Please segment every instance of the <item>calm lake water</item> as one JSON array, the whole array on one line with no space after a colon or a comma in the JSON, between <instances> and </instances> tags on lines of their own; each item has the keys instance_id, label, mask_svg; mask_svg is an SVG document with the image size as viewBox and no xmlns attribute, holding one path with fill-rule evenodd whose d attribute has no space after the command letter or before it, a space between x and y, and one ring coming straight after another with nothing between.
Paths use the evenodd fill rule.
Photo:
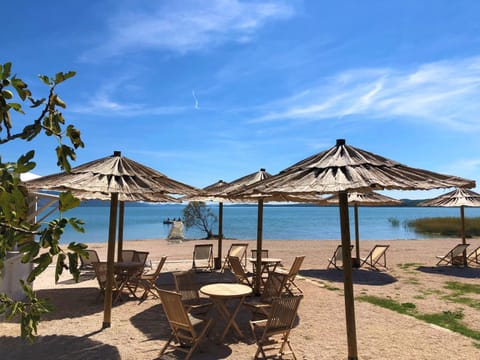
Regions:
<instances>
[{"instance_id":1,"label":"calm lake water","mask_svg":"<svg viewBox=\"0 0 480 360\"><path fill-rule=\"evenodd\" d=\"M340 239L339 211L337 207L268 205L264 207L263 239L267 240L278 239L306 240L313 239ZM422 239L428 236L415 233L405 225L406 221L426 217L459 217L461 211L457 208L390 207L358 207L360 239L369 240ZM167 237L170 226L162 223L165 218L181 218L184 205L178 204L162 204L139 206L130 206L126 205L125 211L124 240L163 238ZM62 243L67 243L72 241L81 242L103 242L107 240L108 236L109 206L102 207L82 206L65 213L67 217L76 217L85 221L85 233L78 233L73 230L68 229L62 238ZM225 237L243 240L256 239L257 219L257 206L224 205L223 232ZM185 230L185 238L205 238L205 233L195 228ZM480 208L465 208L465 217L480 217ZM353 206L350 210L351 236L354 237L354 217ZM208 205L214 213L218 215L218 205ZM397 226L392 225L391 219L399 220ZM218 225L214 224L212 232L217 233Z\"/></svg>"}]
</instances>

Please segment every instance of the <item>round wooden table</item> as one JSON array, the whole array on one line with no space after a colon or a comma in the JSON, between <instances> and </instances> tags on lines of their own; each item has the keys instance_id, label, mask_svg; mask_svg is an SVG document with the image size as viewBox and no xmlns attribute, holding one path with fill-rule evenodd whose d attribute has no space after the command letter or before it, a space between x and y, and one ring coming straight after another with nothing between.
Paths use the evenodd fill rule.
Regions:
<instances>
[{"instance_id":1,"label":"round wooden table","mask_svg":"<svg viewBox=\"0 0 480 360\"><path fill-rule=\"evenodd\" d=\"M200 288L201 293L210 297L217 311L220 315L227 323L227 324L219 340L221 343L232 326L241 338L245 337L235 321L235 319L243 303L246 296L252 293L252 288L244 284L232 283L217 283L206 285ZM226 304L228 301L234 299L239 299L239 302L232 312L230 312Z\"/></svg>"}]
</instances>

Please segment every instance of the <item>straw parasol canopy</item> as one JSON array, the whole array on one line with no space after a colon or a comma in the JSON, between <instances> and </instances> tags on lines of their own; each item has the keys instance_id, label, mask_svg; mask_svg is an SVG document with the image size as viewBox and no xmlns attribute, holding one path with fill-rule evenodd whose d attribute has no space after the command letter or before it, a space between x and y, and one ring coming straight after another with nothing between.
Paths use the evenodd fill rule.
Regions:
<instances>
[{"instance_id":1,"label":"straw parasol canopy","mask_svg":"<svg viewBox=\"0 0 480 360\"><path fill-rule=\"evenodd\" d=\"M427 206L450 207L460 207L461 221L461 229L462 243L466 244L465 228L465 224L464 207L480 207L480 194L470 190L462 188L457 188L457 189L432 199L419 203L418 206ZM464 263L466 266L466 251L464 254Z\"/></svg>"},{"instance_id":2,"label":"straw parasol canopy","mask_svg":"<svg viewBox=\"0 0 480 360\"><path fill-rule=\"evenodd\" d=\"M354 205L355 234L356 262L355 260L354 265L358 268L360 258L359 233L358 210L358 205L365 206L393 205L397 205L401 204L401 201L375 192L369 192L361 193L357 192L353 192L348 194L348 203ZM325 199L326 203L338 204L339 200L338 193Z\"/></svg>"},{"instance_id":3,"label":"straw parasol canopy","mask_svg":"<svg viewBox=\"0 0 480 360\"><path fill-rule=\"evenodd\" d=\"M344 268L344 289L348 350L348 360L358 360L357 350L354 303L348 209L348 192L368 192L374 190L394 189L409 190L425 190L438 188L459 187L475 187L475 181L414 168L410 167L367 151L346 145L345 139L339 139L335 146L325 151L309 157L287 168L276 175L244 190L236 196L283 194L297 195L310 194L314 195L339 193L339 200L340 220L342 244L342 252Z\"/></svg>"},{"instance_id":4,"label":"straw parasol canopy","mask_svg":"<svg viewBox=\"0 0 480 360\"><path fill-rule=\"evenodd\" d=\"M110 196L110 215L107 260L107 282L105 295L103 328L110 327L111 321L113 270L115 247L115 241L117 210L119 199L120 203L120 218L123 219L123 201L153 201L158 202L171 201L169 194L186 195L193 195L197 193L198 189L167 177L167 176L153 169L122 156L119 151L115 151L113 155L89 162L74 168L68 173L59 173L43 177L26 182L27 189L36 190L43 190L72 191L84 199L94 198L106 200ZM119 238L119 254L121 242ZM119 234L124 232L119 228ZM120 225L124 227L121 220Z\"/></svg>"}]
</instances>

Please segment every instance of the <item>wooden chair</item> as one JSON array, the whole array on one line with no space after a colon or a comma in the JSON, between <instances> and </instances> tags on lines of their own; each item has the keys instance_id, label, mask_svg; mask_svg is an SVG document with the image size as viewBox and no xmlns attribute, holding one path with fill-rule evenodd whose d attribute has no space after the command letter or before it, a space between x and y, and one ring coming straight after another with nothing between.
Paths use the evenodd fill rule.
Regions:
<instances>
[{"instance_id":1,"label":"wooden chair","mask_svg":"<svg viewBox=\"0 0 480 360\"><path fill-rule=\"evenodd\" d=\"M441 265L439 264L445 263L445 265L464 265L464 253L468 247L469 245L470 244L465 244L461 243L463 244L458 244L449 251L448 251L446 255L442 256L436 256L439 260L436 265Z\"/></svg>"},{"instance_id":2,"label":"wooden chair","mask_svg":"<svg viewBox=\"0 0 480 360\"><path fill-rule=\"evenodd\" d=\"M244 284L250 286L252 286L252 282L250 278L251 278L252 274L245 271L245 270L241 263L239 258L235 256L229 256L228 259L229 265L230 263L230 268L234 275L238 283Z\"/></svg>"},{"instance_id":3,"label":"wooden chair","mask_svg":"<svg viewBox=\"0 0 480 360\"><path fill-rule=\"evenodd\" d=\"M192 270L197 271L213 271L213 244L198 244L194 246L193 257Z\"/></svg>"},{"instance_id":4,"label":"wooden chair","mask_svg":"<svg viewBox=\"0 0 480 360\"><path fill-rule=\"evenodd\" d=\"M156 293L152 290L156 290L158 292L159 288L157 287L156 282L166 261L167 256L163 256L157 266L156 270L151 273L142 273L138 278L137 282L136 287L141 287L144 291L140 299L145 300L150 292L155 298L158 298L158 293Z\"/></svg>"},{"instance_id":5,"label":"wooden chair","mask_svg":"<svg viewBox=\"0 0 480 360\"><path fill-rule=\"evenodd\" d=\"M224 271L226 267L229 267L229 257L231 256L238 257L242 265L246 270L247 262L247 253L248 243L233 243L228 251L226 256L221 270Z\"/></svg>"},{"instance_id":6,"label":"wooden chair","mask_svg":"<svg viewBox=\"0 0 480 360\"><path fill-rule=\"evenodd\" d=\"M262 249L261 253L261 257L263 258L267 258L269 257L269 253L268 249ZM257 256L257 250L255 249L251 249L251 257L255 259Z\"/></svg>"},{"instance_id":7,"label":"wooden chair","mask_svg":"<svg viewBox=\"0 0 480 360\"><path fill-rule=\"evenodd\" d=\"M259 358L260 353L265 360L267 357L266 352L276 350L277 357L281 358L285 355L290 354L295 360L296 357L289 340L289 336L296 320L297 313L300 302L303 297L302 295L292 296L276 298L272 301L271 311L267 319L257 320L250 321L250 326L257 345L257 349L253 359Z\"/></svg>"},{"instance_id":8,"label":"wooden chair","mask_svg":"<svg viewBox=\"0 0 480 360\"><path fill-rule=\"evenodd\" d=\"M124 262L134 262L135 250L122 250L121 253L121 257L122 257L121 261ZM119 260L120 262L120 259Z\"/></svg>"},{"instance_id":9,"label":"wooden chair","mask_svg":"<svg viewBox=\"0 0 480 360\"><path fill-rule=\"evenodd\" d=\"M389 246L390 245L375 245L373 248L365 258L361 258L360 268L361 267L365 265L365 264L369 266L378 271L380 271L379 270L378 266L382 266L387 269L386 260L386 251L388 250Z\"/></svg>"},{"instance_id":10,"label":"wooden chair","mask_svg":"<svg viewBox=\"0 0 480 360\"><path fill-rule=\"evenodd\" d=\"M95 276L97 280L99 285L100 291L98 296L104 295L107 283L107 262L94 262L93 265ZM120 291L118 283L114 276L113 281L112 289L113 295L113 303L120 299Z\"/></svg>"},{"instance_id":11,"label":"wooden chair","mask_svg":"<svg viewBox=\"0 0 480 360\"><path fill-rule=\"evenodd\" d=\"M171 330L171 335L162 349L160 355L162 355L170 348L183 352L187 354L185 360L190 359L193 353L204 337L210 327L212 320L200 319L193 316L187 312L182 302L181 295L175 292L163 290L159 290L159 294L165 314L169 323Z\"/></svg>"},{"instance_id":12,"label":"wooden chair","mask_svg":"<svg viewBox=\"0 0 480 360\"><path fill-rule=\"evenodd\" d=\"M268 316L270 311L271 305L273 299L284 295L284 289L286 289L286 283L288 279L288 275L286 274L271 272L268 277L260 297L252 297L248 299L244 302L244 306L248 308L252 311L254 316L260 314Z\"/></svg>"},{"instance_id":13,"label":"wooden chair","mask_svg":"<svg viewBox=\"0 0 480 360\"><path fill-rule=\"evenodd\" d=\"M342 245L338 245L333 254L331 258L328 259L327 269L329 269L331 265L332 266L339 270L343 270L343 260L342 249ZM352 244L350 247L351 252L354 246ZM342 265L339 264L341 263Z\"/></svg>"},{"instance_id":14,"label":"wooden chair","mask_svg":"<svg viewBox=\"0 0 480 360\"><path fill-rule=\"evenodd\" d=\"M88 271L94 270L94 265L92 264L100 262L100 260L98 254L95 250L91 249L87 249L83 251L85 251L86 255L80 255L80 260L81 266L80 264L79 270L83 270Z\"/></svg>"},{"instance_id":15,"label":"wooden chair","mask_svg":"<svg viewBox=\"0 0 480 360\"><path fill-rule=\"evenodd\" d=\"M132 261L134 262L138 262L142 264L144 268L152 268L152 265L148 258L149 252L145 251L134 251L134 256L133 254Z\"/></svg>"},{"instance_id":16,"label":"wooden chair","mask_svg":"<svg viewBox=\"0 0 480 360\"><path fill-rule=\"evenodd\" d=\"M212 303L209 299L200 297L199 292L199 288L195 280L195 273L191 271L182 271L180 272L174 272L173 274L176 292L181 294L183 303L186 307L188 312L194 312L194 313L202 311L203 312L208 311Z\"/></svg>"},{"instance_id":17,"label":"wooden chair","mask_svg":"<svg viewBox=\"0 0 480 360\"><path fill-rule=\"evenodd\" d=\"M294 281L299 272L300 269L303 262L305 258L305 255L301 255L303 256L299 256L295 257L294 261L288 272L285 272L285 271L281 269L275 270L276 273L282 273L287 275L287 279L285 283L285 287L288 292L292 295L293 295L295 291L302 293L302 290L298 287Z\"/></svg>"},{"instance_id":18,"label":"wooden chair","mask_svg":"<svg viewBox=\"0 0 480 360\"><path fill-rule=\"evenodd\" d=\"M480 246L473 250L467 257L467 263L470 264L474 263L476 264L480 264Z\"/></svg>"}]
</instances>

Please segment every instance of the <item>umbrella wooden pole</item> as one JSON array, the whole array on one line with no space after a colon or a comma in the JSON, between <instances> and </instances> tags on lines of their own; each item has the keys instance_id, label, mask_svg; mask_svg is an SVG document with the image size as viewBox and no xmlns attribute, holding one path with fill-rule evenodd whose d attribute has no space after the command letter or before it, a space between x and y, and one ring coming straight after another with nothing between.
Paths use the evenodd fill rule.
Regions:
<instances>
[{"instance_id":1,"label":"umbrella wooden pole","mask_svg":"<svg viewBox=\"0 0 480 360\"><path fill-rule=\"evenodd\" d=\"M118 261L123 261L122 253L123 247L124 224L124 219L125 205L124 201L120 201L119 211L119 215L118 232L118 246L117 257Z\"/></svg>"},{"instance_id":2,"label":"umbrella wooden pole","mask_svg":"<svg viewBox=\"0 0 480 360\"><path fill-rule=\"evenodd\" d=\"M357 351L356 330L355 319L354 298L353 287L352 264L350 248L351 245L350 238L348 206L348 196L347 192L339 192L339 199L340 220L341 230L342 253L343 263L344 285L345 312L346 314L347 341L348 345L348 360L358 360Z\"/></svg>"},{"instance_id":3,"label":"umbrella wooden pole","mask_svg":"<svg viewBox=\"0 0 480 360\"><path fill-rule=\"evenodd\" d=\"M464 212L464 208L463 204L460 208L461 218L461 229L462 243L465 244L466 244L465 225ZM467 257L466 248L463 253L463 262L464 266L467 266Z\"/></svg>"},{"instance_id":4,"label":"umbrella wooden pole","mask_svg":"<svg viewBox=\"0 0 480 360\"><path fill-rule=\"evenodd\" d=\"M355 230L355 242L356 258L354 266L356 267L360 267L360 256L359 237L359 231L358 212L358 206L355 202L354 206L354 210Z\"/></svg>"},{"instance_id":5,"label":"umbrella wooden pole","mask_svg":"<svg viewBox=\"0 0 480 360\"><path fill-rule=\"evenodd\" d=\"M112 295L113 282L114 278L114 261L115 249L116 227L117 216L118 198L118 193L111 193L110 215L109 232L107 254L107 276L105 289L104 310L104 319L103 323L102 328L107 328L111 326Z\"/></svg>"},{"instance_id":6,"label":"umbrella wooden pole","mask_svg":"<svg viewBox=\"0 0 480 360\"><path fill-rule=\"evenodd\" d=\"M218 259L216 263L215 264L215 268L217 269L221 269L222 265L222 250L223 230L223 202L219 202L219 214L218 235L218 248L217 253Z\"/></svg>"},{"instance_id":7,"label":"umbrella wooden pole","mask_svg":"<svg viewBox=\"0 0 480 360\"><path fill-rule=\"evenodd\" d=\"M261 262L262 245L263 227L263 199L258 199L258 208L257 231L257 242L256 249L257 247L256 269L256 273L254 274L255 282L254 286L255 294L259 295L261 286L261 267L262 269Z\"/></svg>"}]
</instances>

